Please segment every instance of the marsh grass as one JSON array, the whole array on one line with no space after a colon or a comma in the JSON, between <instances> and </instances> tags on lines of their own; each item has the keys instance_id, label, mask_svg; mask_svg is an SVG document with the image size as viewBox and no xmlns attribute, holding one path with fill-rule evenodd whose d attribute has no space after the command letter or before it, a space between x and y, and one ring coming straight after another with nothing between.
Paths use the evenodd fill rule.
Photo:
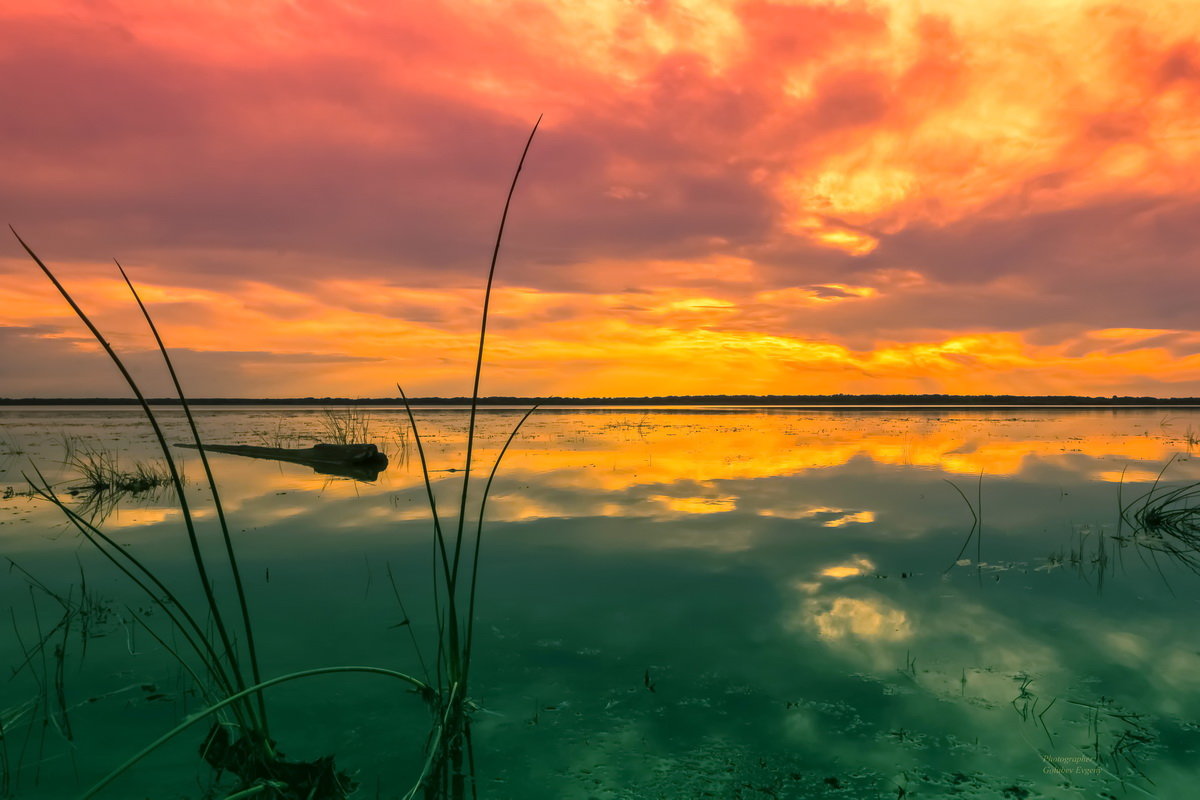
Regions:
<instances>
[{"instance_id":1,"label":"marsh grass","mask_svg":"<svg viewBox=\"0 0 1200 800\"><path fill-rule=\"evenodd\" d=\"M331 444L344 445L368 443L372 434L372 421L369 413L356 407L347 407L343 408L324 408L319 419L320 441Z\"/></svg>"},{"instance_id":2,"label":"marsh grass","mask_svg":"<svg viewBox=\"0 0 1200 800\"><path fill-rule=\"evenodd\" d=\"M66 443L67 453L63 463L72 473L64 492L77 501L79 512L93 522L102 521L112 513L123 499L130 498L138 500L157 499L171 483L171 475L165 464L148 461L137 461L129 469L122 466L117 453L68 439Z\"/></svg>"},{"instance_id":3,"label":"marsh grass","mask_svg":"<svg viewBox=\"0 0 1200 800\"><path fill-rule=\"evenodd\" d=\"M136 462L131 469L122 469L116 454L108 451L90 450L74 454L69 464L77 473L76 482L66 489L67 493L74 496L104 492L114 492L138 494L169 485L171 480L167 467L147 462Z\"/></svg>"},{"instance_id":4,"label":"marsh grass","mask_svg":"<svg viewBox=\"0 0 1200 800\"><path fill-rule=\"evenodd\" d=\"M315 423L296 423L297 419L305 420L314 419L309 415L297 417L281 415L270 424L253 430L250 435L254 445L279 449L298 449L321 443L341 445L374 444L388 459L404 466L408 461L410 435L407 421L401 426L384 426L367 411L353 407L322 409L315 417Z\"/></svg>"},{"instance_id":5,"label":"marsh grass","mask_svg":"<svg viewBox=\"0 0 1200 800\"><path fill-rule=\"evenodd\" d=\"M232 615L216 594L211 568L215 559L205 554L183 484L182 471L174 457L159 422L138 385L114 349L49 268L14 230L14 235L107 354L136 398L159 446L181 516L203 602L203 613L195 611L182 601L183 587L169 585L132 552L109 537L97 524L66 503L35 466L25 477L37 495L57 507L73 527L112 565L148 597L153 607L169 621L170 638L180 642L176 646L137 614L131 616L190 675L209 707L191 716L184 727L202 719L213 723L200 754L219 773L231 773L238 778L237 792L253 790L263 798L307 797L311 800L341 800L353 790L353 782L335 768L332 757L310 762L295 762L282 758L271 735L263 689L299 678L295 673L263 681L246 595L219 492L200 435L167 350L150 315L121 265L116 264L154 337L178 395L209 486L220 533L221 553L215 560L228 573L234 592L226 601L237 607ZM115 769L82 796L91 798L165 741L161 739ZM352 666L323 668L319 674L372 671L388 674L423 692L425 683L398 672ZM102 477L105 473L105 461L87 463Z\"/></svg>"},{"instance_id":6,"label":"marsh grass","mask_svg":"<svg viewBox=\"0 0 1200 800\"><path fill-rule=\"evenodd\" d=\"M541 121L540 116L529 134L510 183L497 232L485 286L468 419L465 456L454 527L445 523L438 508L429 464L412 408L402 387L397 385L406 412L430 510L434 542L434 605L438 634L434 664L434 731L428 739L427 758L420 777L404 800L422 793L428 800L450 798L457 800L476 794L471 729L472 713L477 707L467 692L474 649L474 628L483 528L488 498L500 464L519 431L538 406L532 407L516 422L496 457L480 495L473 531L468 523L479 394L490 306L495 273L510 207L528 153Z\"/></svg>"},{"instance_id":7,"label":"marsh grass","mask_svg":"<svg viewBox=\"0 0 1200 800\"><path fill-rule=\"evenodd\" d=\"M406 426L398 426L386 437L380 435L376 421L368 411L353 406L323 409L318 420L316 442L340 445L375 444L381 453L402 466L408 464L410 428Z\"/></svg>"},{"instance_id":8,"label":"marsh grass","mask_svg":"<svg viewBox=\"0 0 1200 800\"><path fill-rule=\"evenodd\" d=\"M32 630L23 632L15 613L11 614L12 638L22 655L21 660L11 667L8 682L28 672L34 689L33 695L20 705L0 710L0 767L4 768L0 781L0 798L9 796L16 791L16 776L31 762L34 786L40 782L42 765L48 761L45 755L48 737L53 735L69 745L68 753L74 762L72 711L90 701L69 703L66 685L68 656L82 660L86 655L90 638L104 635L113 616L110 606L96 598L89 589L83 567L79 566L79 586L73 586L64 594L53 590L11 558L7 558L9 571L19 573L27 582ZM13 734L23 726L25 735L16 739ZM51 606L48 614L44 606L48 601Z\"/></svg>"},{"instance_id":9,"label":"marsh grass","mask_svg":"<svg viewBox=\"0 0 1200 800\"><path fill-rule=\"evenodd\" d=\"M541 117L528 136L506 197L487 277L478 341L457 520L452 527L443 523L437 507L429 466L411 407L400 389L420 464L433 524L435 557L434 604L437 635L434 679L428 682L382 667L350 665L309 669L264 680L261 674L250 612L218 488L199 432L169 354L151 316L121 265L116 265L152 333L181 404L210 490L222 543L216 560L203 549L183 485L182 473L157 418L122 359L35 251L13 230L18 241L102 347L135 395L160 449L181 516L204 601L202 614L191 611L178 591L92 521L68 505L36 468L25 478L38 496L57 507L71 525L162 612L175 645L135 614L138 623L191 677L207 705L116 767L81 797L86 800L105 789L156 749L202 721L211 725L201 747L201 757L218 772L233 773L239 781L226 799L256 797L272 800L344 800L355 788L353 780L335 767L332 756L309 762L288 761L278 752L269 727L264 691L276 685L328 675L373 674L400 681L428 705L432 717L421 771L405 798L464 798L476 794L470 730L471 712L476 708L467 691L473 652L477 586L487 498L504 455L536 405L517 421L495 460L479 497L470 492L480 383L491 295L505 224L521 171ZM354 409L324 415L325 434L336 440L364 440L369 432L369 417ZM217 598L211 571L214 563L229 572L234 597ZM85 464L101 480L116 469L100 457ZM0 731L0 757L7 767L7 723ZM472 498L479 503L472 532L466 512ZM38 654L61 623L46 636L39 636Z\"/></svg>"},{"instance_id":10,"label":"marsh grass","mask_svg":"<svg viewBox=\"0 0 1200 800\"><path fill-rule=\"evenodd\" d=\"M1162 554L1179 562L1194 572L1200 573L1200 482L1173 487L1161 486L1162 477L1175 459L1171 459L1163 468L1148 491L1126 504L1119 498L1121 526L1128 525L1133 533L1127 538L1151 554Z\"/></svg>"},{"instance_id":11,"label":"marsh grass","mask_svg":"<svg viewBox=\"0 0 1200 800\"><path fill-rule=\"evenodd\" d=\"M1136 776L1152 786L1152 782L1142 767L1142 760L1150 754L1158 739L1149 725L1147 714L1130 711L1120 707L1110 698L1101 697L1098 701L1069 700L1065 703L1083 711L1087 727L1087 742L1078 750L1090 758L1096 768L1118 782L1126 791L1133 789L1148 796L1154 796L1136 783L1129 782Z\"/></svg>"},{"instance_id":12,"label":"marsh grass","mask_svg":"<svg viewBox=\"0 0 1200 800\"><path fill-rule=\"evenodd\" d=\"M23 455L25 451L16 438L11 432L0 428L0 457L13 457Z\"/></svg>"},{"instance_id":13,"label":"marsh grass","mask_svg":"<svg viewBox=\"0 0 1200 800\"><path fill-rule=\"evenodd\" d=\"M254 441L258 446L275 448L279 449L286 448L294 448L298 446L300 437L294 432L285 427L285 419L281 416L276 420L274 429L261 429L253 432Z\"/></svg>"}]
</instances>

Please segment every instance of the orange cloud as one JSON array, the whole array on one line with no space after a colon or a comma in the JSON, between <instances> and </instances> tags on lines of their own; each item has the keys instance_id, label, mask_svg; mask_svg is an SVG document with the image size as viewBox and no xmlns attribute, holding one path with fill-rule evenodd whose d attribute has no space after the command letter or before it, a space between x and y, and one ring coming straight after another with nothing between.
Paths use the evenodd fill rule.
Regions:
<instances>
[{"instance_id":1,"label":"orange cloud","mask_svg":"<svg viewBox=\"0 0 1200 800\"><path fill-rule=\"evenodd\" d=\"M312 7L281 1L242 5L54 0L42 4L0 3L0 68L19 78L0 86L0 103L13 111L0 139L13 164L0 177L0 209L52 263L60 264L116 342L140 352L148 344L103 259L113 253L131 265L178 347L196 354L194 369L226 358L218 394L385 394L397 377L419 393L461 394L471 358L481 279L513 157L536 114L546 114L510 220L495 301L487 390L507 394L949 392L1200 394L1200 342L1187 298L1200 289L1193 265L1200 256L1200 147L1192 112L1200 98L1200 12L1188 0L1161 0L1124 6L1090 0L1046 2L692 0L670 3L443 0L412 11L356 1ZM36 366L87 352L78 328L14 246L0 254L0 334L36 351L7 369L7 393L95 393L108 383L81 367L69 386Z\"/></svg>"}]
</instances>

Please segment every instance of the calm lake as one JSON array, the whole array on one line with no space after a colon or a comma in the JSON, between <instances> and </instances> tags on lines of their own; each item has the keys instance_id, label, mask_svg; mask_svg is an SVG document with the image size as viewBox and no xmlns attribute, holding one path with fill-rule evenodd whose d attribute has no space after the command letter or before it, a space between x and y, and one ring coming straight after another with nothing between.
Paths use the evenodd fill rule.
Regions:
<instances>
[{"instance_id":1,"label":"calm lake","mask_svg":"<svg viewBox=\"0 0 1200 800\"><path fill-rule=\"evenodd\" d=\"M1002 798L1191 797L1200 778L1200 577L1158 537L1122 525L1119 508L1147 492L1200 482L1200 409L998 408L994 409L539 409L514 441L492 487L481 555L472 688L475 781L480 798ZM0 535L0 553L16 564L0 576L4 797L74 797L203 704L193 682L166 650L175 640L159 609L82 538L51 503L28 496L22 474L36 466L69 502L189 600L200 593L178 507L169 488L109 499L65 494L80 478L65 461L68 449L114 453L123 467L161 460L146 423L134 408L0 409ZM211 455L246 581L264 676L339 664L382 666L421 676L435 639L432 532L424 484L403 410L370 410L370 440L386 448L392 463L372 482L319 474L304 465ZM272 734L290 757L331 755L360 782L360 797L402 798L420 772L430 715L415 694L374 675L320 676L272 689ZM196 755L206 727L199 724L141 762L98 797L163 799L206 797L215 775ZM328 419L321 409L225 408L196 412L207 442L307 446L323 438ZM441 512L453 519L465 453L466 411L422 408L416 411ZM220 548L209 493L195 451L179 450L204 547ZM487 409L481 413L477 491L521 409ZM56 632L64 608L50 593L87 602L88 614ZM189 441L181 414L162 410L170 442ZM230 578L218 570L215 588L229 598Z\"/></svg>"}]
</instances>

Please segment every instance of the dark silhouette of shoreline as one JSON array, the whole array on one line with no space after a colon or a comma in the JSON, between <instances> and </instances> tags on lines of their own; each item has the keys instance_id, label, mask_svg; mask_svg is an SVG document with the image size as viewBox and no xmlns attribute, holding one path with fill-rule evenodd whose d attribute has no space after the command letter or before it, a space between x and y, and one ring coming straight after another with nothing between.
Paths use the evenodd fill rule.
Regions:
<instances>
[{"instance_id":1,"label":"dark silhouette of shoreline","mask_svg":"<svg viewBox=\"0 0 1200 800\"><path fill-rule=\"evenodd\" d=\"M679 395L636 397L571 397L555 396L533 397L501 396L479 398L479 406L528 406L536 403L546 406L629 406L636 407L681 406L943 406L977 407L1000 406L1200 406L1200 398L1162 398L1145 396L983 395L916 394L910 395L857 394L828 395ZM404 407L399 398L304 397L300 398L189 398L189 404L197 406L309 406ZM134 398L0 398L0 406L116 406L137 405ZM409 399L412 406L469 406L469 397L423 397ZM152 405L179 405L177 398L150 398Z\"/></svg>"}]
</instances>

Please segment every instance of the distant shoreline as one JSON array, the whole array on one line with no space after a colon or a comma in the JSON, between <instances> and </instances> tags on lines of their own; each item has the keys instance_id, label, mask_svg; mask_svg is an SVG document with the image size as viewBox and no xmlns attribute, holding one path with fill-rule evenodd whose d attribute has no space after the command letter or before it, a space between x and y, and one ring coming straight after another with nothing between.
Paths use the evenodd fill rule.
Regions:
<instances>
[{"instance_id":1,"label":"distant shoreline","mask_svg":"<svg viewBox=\"0 0 1200 800\"><path fill-rule=\"evenodd\" d=\"M636 397L527 397L497 396L479 398L479 406L619 406L642 407L675 406L862 406L879 407L934 406L945 407L1066 406L1118 407L1129 406L1200 406L1200 398L1167 398L1127 396L1092 397L1088 396L955 395L933 394L910 395L703 395ZM301 398L189 398L189 404L197 406L305 406L404 407L400 398L305 397ZM137 406L137 401L132 398L0 398L0 406ZM408 400L412 406L470 406L470 397L421 397ZM179 405L177 398L149 398L151 405Z\"/></svg>"}]
</instances>

